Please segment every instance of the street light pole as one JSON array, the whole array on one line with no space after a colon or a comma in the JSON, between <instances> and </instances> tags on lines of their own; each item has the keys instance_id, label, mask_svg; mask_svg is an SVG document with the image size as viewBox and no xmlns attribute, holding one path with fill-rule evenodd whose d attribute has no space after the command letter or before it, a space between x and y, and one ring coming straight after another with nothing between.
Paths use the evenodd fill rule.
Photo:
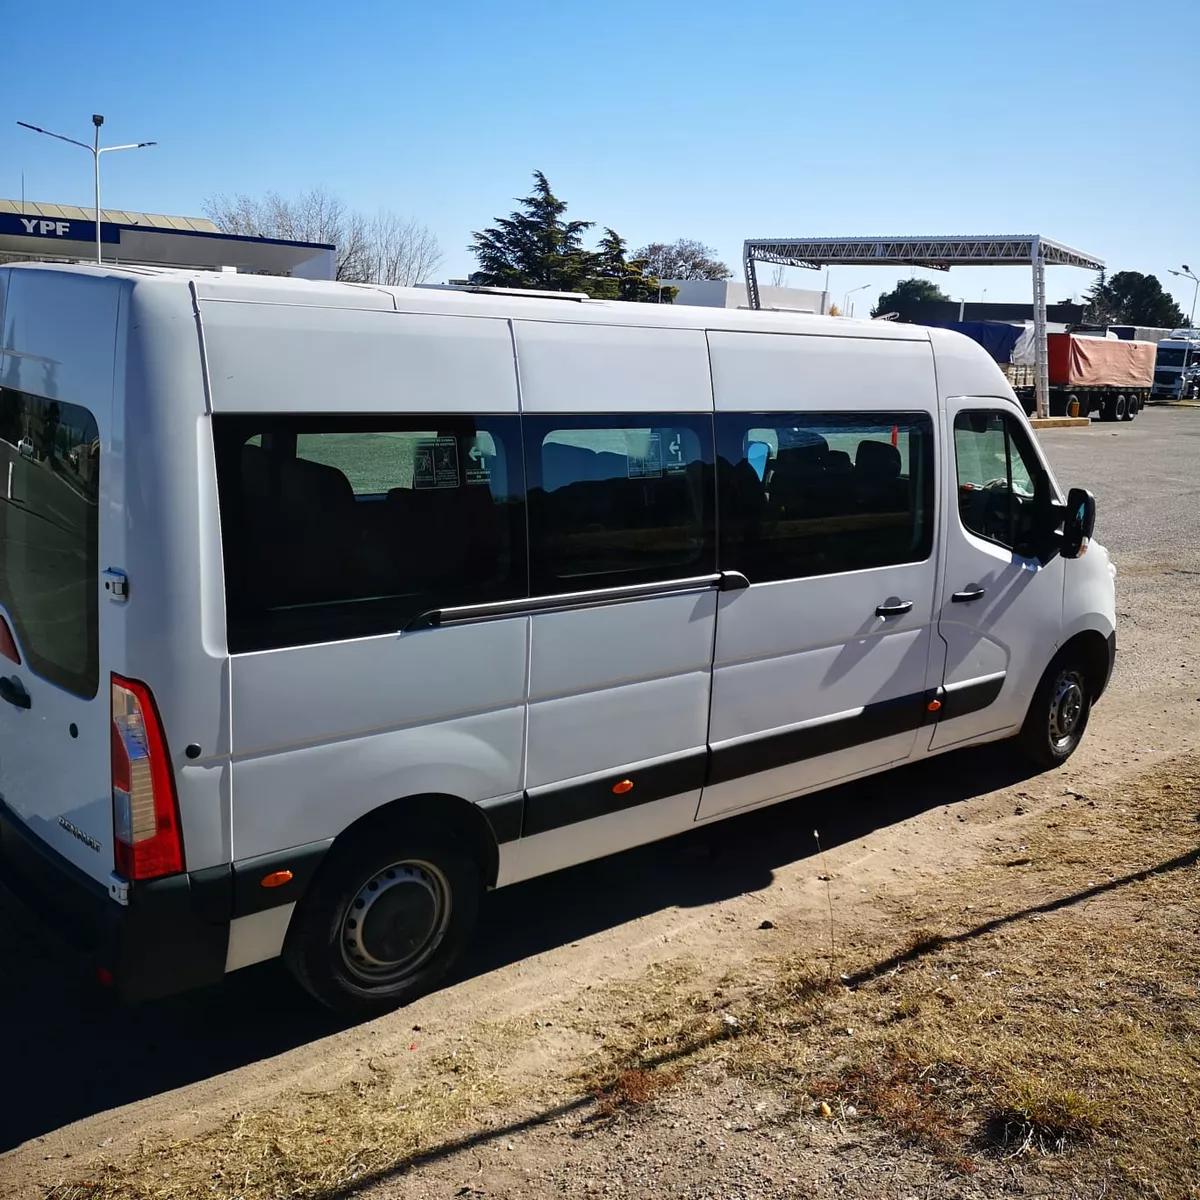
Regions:
<instances>
[{"instance_id":1,"label":"street light pole","mask_svg":"<svg viewBox=\"0 0 1200 1200\"><path fill-rule=\"evenodd\" d=\"M1195 275L1187 264L1182 264L1182 271L1169 270L1169 273L1193 281L1194 286L1193 299L1191 309L1189 316L1189 325L1194 325L1195 312L1197 299L1197 294L1200 293L1200 278Z\"/></svg>"},{"instance_id":2,"label":"street light pole","mask_svg":"<svg viewBox=\"0 0 1200 1200\"><path fill-rule=\"evenodd\" d=\"M64 141L81 148L93 154L94 162L94 183L96 262L102 264L101 233L100 186L100 157L102 153L156 146L158 142L152 141L100 148L99 142L100 130L105 118L99 114L93 114L94 136L94 143L90 145L21 121L17 121L18 125L37 133Z\"/></svg>"},{"instance_id":3,"label":"street light pole","mask_svg":"<svg viewBox=\"0 0 1200 1200\"><path fill-rule=\"evenodd\" d=\"M849 297L857 291L864 290L873 286L869 283L851 289L846 292L844 296L844 300L842 309L842 313L845 317L850 315L849 308Z\"/></svg>"}]
</instances>

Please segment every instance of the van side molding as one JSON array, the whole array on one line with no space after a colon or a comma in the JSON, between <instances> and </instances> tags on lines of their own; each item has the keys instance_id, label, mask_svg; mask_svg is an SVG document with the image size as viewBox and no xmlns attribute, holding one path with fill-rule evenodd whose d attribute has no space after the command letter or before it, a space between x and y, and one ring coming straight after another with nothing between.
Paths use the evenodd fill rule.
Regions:
<instances>
[{"instance_id":1,"label":"van side molding","mask_svg":"<svg viewBox=\"0 0 1200 1200\"><path fill-rule=\"evenodd\" d=\"M506 618L619 604L641 600L682 595L710 590L723 585L725 573L713 573L670 581L507 600L480 604L427 610L413 617L400 632L407 633L420 630Z\"/></svg>"}]
</instances>

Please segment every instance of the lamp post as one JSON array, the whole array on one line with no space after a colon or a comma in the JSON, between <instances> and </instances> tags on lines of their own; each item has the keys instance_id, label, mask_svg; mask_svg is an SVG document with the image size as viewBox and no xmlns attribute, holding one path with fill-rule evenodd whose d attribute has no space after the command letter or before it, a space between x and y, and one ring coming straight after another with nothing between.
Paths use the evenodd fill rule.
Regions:
<instances>
[{"instance_id":1,"label":"lamp post","mask_svg":"<svg viewBox=\"0 0 1200 1200\"><path fill-rule=\"evenodd\" d=\"M94 193L95 215L96 259L98 265L102 263L101 240L100 179L100 155L107 152L126 150L155 146L157 142L152 141L106 147L99 147L100 129L104 122L104 116L94 113L92 119L94 127L94 143L90 145L18 120L18 125L34 132L64 141L84 149L94 156Z\"/></svg>"},{"instance_id":2,"label":"lamp post","mask_svg":"<svg viewBox=\"0 0 1200 1200\"><path fill-rule=\"evenodd\" d=\"M864 290L873 286L869 283L850 289L845 294L842 309L843 316L850 316L849 303L849 297L857 291Z\"/></svg>"},{"instance_id":3,"label":"lamp post","mask_svg":"<svg viewBox=\"0 0 1200 1200\"><path fill-rule=\"evenodd\" d=\"M1197 293L1200 292L1200 277L1193 273L1188 264L1182 264L1182 270L1178 271L1174 270L1169 271L1170 274L1191 280L1194 284L1193 299L1191 309L1189 316L1189 324L1194 326L1194 321L1197 297Z\"/></svg>"}]
</instances>

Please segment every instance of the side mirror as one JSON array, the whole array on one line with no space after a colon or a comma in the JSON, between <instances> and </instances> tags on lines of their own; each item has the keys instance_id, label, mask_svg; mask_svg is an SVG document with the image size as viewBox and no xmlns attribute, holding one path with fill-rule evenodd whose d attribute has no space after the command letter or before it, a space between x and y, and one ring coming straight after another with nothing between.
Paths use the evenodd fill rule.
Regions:
<instances>
[{"instance_id":1,"label":"side mirror","mask_svg":"<svg viewBox=\"0 0 1200 1200\"><path fill-rule=\"evenodd\" d=\"M1086 546L1093 533L1096 513L1096 503L1093 494L1083 488L1072 488L1068 495L1063 528L1063 540L1061 552L1065 558L1077 558L1086 552Z\"/></svg>"}]
</instances>

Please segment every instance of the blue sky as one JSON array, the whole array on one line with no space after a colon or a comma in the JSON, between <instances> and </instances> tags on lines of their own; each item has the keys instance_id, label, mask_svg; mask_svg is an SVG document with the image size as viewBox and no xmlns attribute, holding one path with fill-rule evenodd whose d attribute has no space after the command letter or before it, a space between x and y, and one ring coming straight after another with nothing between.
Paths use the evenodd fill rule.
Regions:
<instances>
[{"instance_id":1,"label":"blue sky","mask_svg":"<svg viewBox=\"0 0 1200 1200\"><path fill-rule=\"evenodd\" d=\"M1038 232L1096 254L1111 268L1154 272L1188 309L1193 287L1166 272L1186 261L1200 273L1198 97L1194 47L1200 24L1171 9L1120 2L931 0L815 4L805 0L631 0L487 3L466 0L214 3L103 8L67 2L16 12L5 24L5 85L0 102L0 196L29 199L90 204L90 162L83 152L17 128L20 119L87 140L92 112L105 113L107 143L156 139L158 148L105 157L103 201L109 207L197 215L214 192L293 193L319 183L368 211L384 206L415 216L435 231L445 255L439 279L470 270L469 235L509 209L540 167L576 217L615 227L632 244L690 236L706 241L736 268L745 237ZM1002 267L929 274L956 297L1028 300L1029 272ZM858 307L897 277L871 268L834 268L834 298L862 283ZM1049 276L1051 301L1086 290L1090 274L1059 268ZM819 287L815 273L791 271L788 282Z\"/></svg>"}]
</instances>

